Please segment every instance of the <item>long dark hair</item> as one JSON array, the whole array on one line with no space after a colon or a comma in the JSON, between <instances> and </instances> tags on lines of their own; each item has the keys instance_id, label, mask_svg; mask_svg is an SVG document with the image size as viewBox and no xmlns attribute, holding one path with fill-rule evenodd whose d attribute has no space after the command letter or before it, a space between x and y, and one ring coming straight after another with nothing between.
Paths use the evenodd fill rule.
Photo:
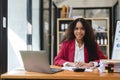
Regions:
<instances>
[{"instance_id":1,"label":"long dark hair","mask_svg":"<svg viewBox=\"0 0 120 80\"><path fill-rule=\"evenodd\" d=\"M71 40L75 39L74 30L76 26L77 22L81 22L85 30L85 36L83 37L83 41L86 48L87 48L89 57L89 61L93 61L97 59L98 59L97 52L97 44L95 40L95 37L94 32L92 27L88 21L82 18L78 18L76 19L71 23L66 31L65 38L65 40Z\"/></svg>"}]
</instances>

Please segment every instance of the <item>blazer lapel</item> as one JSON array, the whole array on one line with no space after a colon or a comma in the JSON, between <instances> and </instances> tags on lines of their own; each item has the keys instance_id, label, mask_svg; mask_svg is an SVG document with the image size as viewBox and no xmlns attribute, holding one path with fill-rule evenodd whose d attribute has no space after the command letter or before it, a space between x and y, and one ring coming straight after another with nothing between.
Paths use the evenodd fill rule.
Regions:
<instances>
[{"instance_id":1,"label":"blazer lapel","mask_svg":"<svg viewBox=\"0 0 120 80\"><path fill-rule=\"evenodd\" d=\"M70 45L69 46L69 51L68 49L69 53L69 60L72 62L74 62L74 58L75 50L75 40L72 40Z\"/></svg>"},{"instance_id":2,"label":"blazer lapel","mask_svg":"<svg viewBox=\"0 0 120 80\"><path fill-rule=\"evenodd\" d=\"M88 52L86 47L84 45L84 60L85 62L89 62L88 56Z\"/></svg>"}]
</instances>

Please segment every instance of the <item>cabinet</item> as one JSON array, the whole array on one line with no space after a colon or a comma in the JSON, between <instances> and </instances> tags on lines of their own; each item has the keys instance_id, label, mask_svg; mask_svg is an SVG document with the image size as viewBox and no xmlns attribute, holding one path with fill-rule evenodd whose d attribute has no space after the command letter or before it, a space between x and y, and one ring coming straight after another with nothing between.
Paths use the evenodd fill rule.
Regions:
<instances>
[{"instance_id":1,"label":"cabinet","mask_svg":"<svg viewBox=\"0 0 120 80\"><path fill-rule=\"evenodd\" d=\"M109 18L85 18L86 20L90 22L93 28L95 34L96 40L96 41L100 46L101 49L108 58L108 60L110 55L109 54ZM72 18L58 18L57 21L57 53L59 50L61 45L60 44L62 41L64 37L65 33L65 31L70 23L75 19Z\"/></svg>"}]
</instances>

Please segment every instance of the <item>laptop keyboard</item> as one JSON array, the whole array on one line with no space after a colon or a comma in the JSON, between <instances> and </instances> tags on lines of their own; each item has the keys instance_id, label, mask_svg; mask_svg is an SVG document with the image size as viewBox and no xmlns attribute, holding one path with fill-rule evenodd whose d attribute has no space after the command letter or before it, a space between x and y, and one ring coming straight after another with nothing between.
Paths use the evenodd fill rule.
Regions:
<instances>
[{"instance_id":1,"label":"laptop keyboard","mask_svg":"<svg viewBox=\"0 0 120 80\"><path fill-rule=\"evenodd\" d=\"M64 70L63 69L55 68L50 68L51 71L55 73L55 72L59 72Z\"/></svg>"}]
</instances>

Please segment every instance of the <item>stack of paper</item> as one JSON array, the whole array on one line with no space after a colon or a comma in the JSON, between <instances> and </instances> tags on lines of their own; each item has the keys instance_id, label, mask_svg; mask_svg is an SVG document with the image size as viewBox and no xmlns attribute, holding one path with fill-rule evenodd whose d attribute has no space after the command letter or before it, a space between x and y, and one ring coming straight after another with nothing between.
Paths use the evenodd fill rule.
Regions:
<instances>
[{"instance_id":1,"label":"stack of paper","mask_svg":"<svg viewBox=\"0 0 120 80\"><path fill-rule=\"evenodd\" d=\"M98 68L100 71L101 72L120 72L120 60L100 60L100 67Z\"/></svg>"}]
</instances>

